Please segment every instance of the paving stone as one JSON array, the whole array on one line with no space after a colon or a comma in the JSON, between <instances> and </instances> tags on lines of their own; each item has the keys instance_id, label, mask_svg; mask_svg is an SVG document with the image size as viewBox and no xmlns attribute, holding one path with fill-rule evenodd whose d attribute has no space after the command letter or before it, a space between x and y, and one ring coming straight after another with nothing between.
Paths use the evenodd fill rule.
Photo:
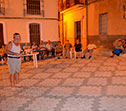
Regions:
<instances>
[{"instance_id":1,"label":"paving stone","mask_svg":"<svg viewBox=\"0 0 126 111\"><path fill-rule=\"evenodd\" d=\"M45 80L39 84L38 83L39 86L52 87L57 86L61 81L61 79L47 79Z\"/></svg>"},{"instance_id":2,"label":"paving stone","mask_svg":"<svg viewBox=\"0 0 126 111\"><path fill-rule=\"evenodd\" d=\"M32 76L34 77L31 78L36 79L45 79L52 75L52 73L48 73L44 72L46 73L38 73Z\"/></svg>"},{"instance_id":3,"label":"paving stone","mask_svg":"<svg viewBox=\"0 0 126 111\"><path fill-rule=\"evenodd\" d=\"M55 96L63 96L64 97L71 96L72 92L73 94L74 88L66 87L57 87L55 88L50 91L48 95Z\"/></svg>"},{"instance_id":4,"label":"paving stone","mask_svg":"<svg viewBox=\"0 0 126 111\"><path fill-rule=\"evenodd\" d=\"M114 95L118 96L116 95L121 96L126 96L126 86L123 86L119 85L121 86L115 85L113 86L111 85L107 87L107 95Z\"/></svg>"},{"instance_id":5,"label":"paving stone","mask_svg":"<svg viewBox=\"0 0 126 111\"><path fill-rule=\"evenodd\" d=\"M118 76L126 76L126 71L115 71L115 75Z\"/></svg>"},{"instance_id":6,"label":"paving stone","mask_svg":"<svg viewBox=\"0 0 126 111\"><path fill-rule=\"evenodd\" d=\"M90 78L87 84L90 85L94 85L103 86L107 85L107 78Z\"/></svg>"},{"instance_id":7,"label":"paving stone","mask_svg":"<svg viewBox=\"0 0 126 111\"><path fill-rule=\"evenodd\" d=\"M115 67L107 66L103 66L98 69L101 71L114 71L115 69Z\"/></svg>"},{"instance_id":8,"label":"paving stone","mask_svg":"<svg viewBox=\"0 0 126 111\"><path fill-rule=\"evenodd\" d=\"M111 77L112 76L112 72L110 71L97 71L95 72L94 73L95 77Z\"/></svg>"},{"instance_id":9,"label":"paving stone","mask_svg":"<svg viewBox=\"0 0 126 111\"><path fill-rule=\"evenodd\" d=\"M2 109L4 111L19 111L18 108L22 106L24 104L26 104L29 99L25 98L20 97L22 98L18 97L14 98L16 97L10 97L8 98L7 99L2 101L0 104L0 109Z\"/></svg>"},{"instance_id":10,"label":"paving stone","mask_svg":"<svg viewBox=\"0 0 126 111\"><path fill-rule=\"evenodd\" d=\"M38 61L38 67L36 70L34 67L33 62L28 62L22 63L21 70L19 78L19 86L15 88L10 88L10 82L9 78L10 74L9 72L8 65L4 65L0 66L0 111L125 111L126 107L126 65L124 57L114 57L114 58L98 56L95 56L91 59L61 59L59 60L56 58L47 59L42 61Z\"/></svg>"},{"instance_id":11,"label":"paving stone","mask_svg":"<svg viewBox=\"0 0 126 111\"><path fill-rule=\"evenodd\" d=\"M64 72L73 72L71 73L76 72L80 69L78 68L67 68L62 71Z\"/></svg>"},{"instance_id":12,"label":"paving stone","mask_svg":"<svg viewBox=\"0 0 126 111\"><path fill-rule=\"evenodd\" d=\"M80 87L76 95L81 96L91 96L96 97L101 96L101 91L102 91L101 87L89 86L83 86L81 87Z\"/></svg>"},{"instance_id":13,"label":"paving stone","mask_svg":"<svg viewBox=\"0 0 126 111\"><path fill-rule=\"evenodd\" d=\"M72 73L62 72L60 72L55 74L51 77L54 78L62 78L60 79L64 78L68 78Z\"/></svg>"},{"instance_id":14,"label":"paving stone","mask_svg":"<svg viewBox=\"0 0 126 111\"><path fill-rule=\"evenodd\" d=\"M100 98L100 104L99 107L100 105L99 111L125 111L126 107L126 98L112 97L104 97Z\"/></svg>"},{"instance_id":15,"label":"paving stone","mask_svg":"<svg viewBox=\"0 0 126 111\"><path fill-rule=\"evenodd\" d=\"M84 80L85 79L75 79L69 78L68 80L67 78L63 84L63 86L78 86L82 85L82 84Z\"/></svg>"},{"instance_id":16,"label":"paving stone","mask_svg":"<svg viewBox=\"0 0 126 111\"><path fill-rule=\"evenodd\" d=\"M81 71L84 71L93 72L97 70L97 67L83 67Z\"/></svg>"},{"instance_id":17,"label":"paving stone","mask_svg":"<svg viewBox=\"0 0 126 111\"><path fill-rule=\"evenodd\" d=\"M122 85L126 85L126 77L113 77L112 80L112 84Z\"/></svg>"},{"instance_id":18,"label":"paving stone","mask_svg":"<svg viewBox=\"0 0 126 111\"><path fill-rule=\"evenodd\" d=\"M54 107L55 108L56 108L60 101L60 99L53 98L49 98L48 96L48 98L42 97L38 98L36 98L36 100L31 103L33 104L31 104L26 108L25 109L25 110L36 111L55 111Z\"/></svg>"},{"instance_id":19,"label":"paving stone","mask_svg":"<svg viewBox=\"0 0 126 111\"><path fill-rule=\"evenodd\" d=\"M91 72L76 72L73 76L73 77L78 78L88 78L91 74Z\"/></svg>"},{"instance_id":20,"label":"paving stone","mask_svg":"<svg viewBox=\"0 0 126 111\"><path fill-rule=\"evenodd\" d=\"M92 111L92 107L94 107L92 105L94 100L92 99L84 98L80 98L70 97L72 98L68 98L63 106L64 107L60 110L63 111L79 111L77 110L82 111Z\"/></svg>"}]
</instances>

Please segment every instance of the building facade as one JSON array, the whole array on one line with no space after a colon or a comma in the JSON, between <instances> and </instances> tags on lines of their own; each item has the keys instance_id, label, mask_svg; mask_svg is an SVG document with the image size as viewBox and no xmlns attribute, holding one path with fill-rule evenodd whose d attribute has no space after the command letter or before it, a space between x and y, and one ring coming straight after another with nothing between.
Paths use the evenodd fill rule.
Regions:
<instances>
[{"instance_id":1,"label":"building facade","mask_svg":"<svg viewBox=\"0 0 126 111\"><path fill-rule=\"evenodd\" d=\"M75 39L78 38L78 32L80 29L76 28L80 25L77 24L82 24L81 25L81 30L79 34L80 36L81 34L81 39L82 45L83 45L85 49L90 40L93 40L97 46L101 46L101 45L106 48L113 48L113 42L118 39L126 39L126 0L83 0L85 1L80 0L60 0L59 4L60 8L59 7L60 17L60 37L63 42L62 38L63 39L68 39L74 44ZM74 5L68 5L72 3L74 3Z\"/></svg>"},{"instance_id":2,"label":"building facade","mask_svg":"<svg viewBox=\"0 0 126 111\"><path fill-rule=\"evenodd\" d=\"M34 40L38 45L40 41L41 40L46 41L50 40L53 41L57 41L59 40L58 33L58 7L57 0L0 0L0 44L7 44L8 41L12 40L13 34L14 32L20 33L22 41L20 42L25 43L25 42L32 43Z\"/></svg>"},{"instance_id":3,"label":"building facade","mask_svg":"<svg viewBox=\"0 0 126 111\"><path fill-rule=\"evenodd\" d=\"M94 40L97 45L102 45L107 48L113 48L113 42L118 39L126 39L126 7L126 0L88 0L88 9L87 7L88 13L88 40Z\"/></svg>"},{"instance_id":4,"label":"building facade","mask_svg":"<svg viewBox=\"0 0 126 111\"><path fill-rule=\"evenodd\" d=\"M59 4L58 7L59 5L60 19L59 17L60 21L59 23L60 31L60 39L62 42L64 44L66 40L69 40L72 45L74 46L76 40L79 39L80 42L82 43L83 47L86 47L87 40L86 37L86 9L84 4L84 0L59 0Z\"/></svg>"}]
</instances>

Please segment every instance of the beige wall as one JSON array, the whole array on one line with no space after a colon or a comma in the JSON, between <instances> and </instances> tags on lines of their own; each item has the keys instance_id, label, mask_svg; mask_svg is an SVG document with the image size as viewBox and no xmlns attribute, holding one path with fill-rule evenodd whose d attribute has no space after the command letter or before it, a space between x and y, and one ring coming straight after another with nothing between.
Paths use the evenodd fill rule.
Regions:
<instances>
[{"instance_id":1,"label":"beige wall","mask_svg":"<svg viewBox=\"0 0 126 111\"><path fill-rule=\"evenodd\" d=\"M60 12L63 13L64 30L64 37L69 40L70 40L70 41L72 44L73 46L75 43L75 38L74 40L75 36L75 22L77 21L81 21L81 39L83 47L86 47L87 40L86 35L86 16L84 16L85 11L84 7L81 7L75 6L71 8L68 8L70 9L63 11L65 12Z\"/></svg>"},{"instance_id":2,"label":"beige wall","mask_svg":"<svg viewBox=\"0 0 126 111\"><path fill-rule=\"evenodd\" d=\"M92 4L91 3L88 7L88 34L91 35L99 35L99 14L106 13L108 13L108 35L126 35L126 30L125 32L126 26L126 19L123 19L122 3L121 0L105 0L103 1Z\"/></svg>"},{"instance_id":3,"label":"beige wall","mask_svg":"<svg viewBox=\"0 0 126 111\"><path fill-rule=\"evenodd\" d=\"M17 32L21 34L22 38L22 42L29 42L30 38L29 37L29 31L28 24L31 23L39 23L41 28L40 30L41 34L41 38L40 39L45 41L49 40L54 41L58 41L58 17L57 0L44 0L44 8L45 14L44 18L42 15L25 15L24 17L24 0L5 0L5 15L0 15L0 23L3 23L4 25L4 39L5 45L8 41L12 40L12 37L13 33Z\"/></svg>"}]
</instances>

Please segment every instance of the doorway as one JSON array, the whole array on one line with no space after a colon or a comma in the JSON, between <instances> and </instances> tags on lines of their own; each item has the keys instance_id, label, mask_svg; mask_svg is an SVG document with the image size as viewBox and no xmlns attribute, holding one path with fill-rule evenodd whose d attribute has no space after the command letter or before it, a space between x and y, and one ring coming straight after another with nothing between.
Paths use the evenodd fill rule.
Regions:
<instances>
[{"instance_id":1,"label":"doorway","mask_svg":"<svg viewBox=\"0 0 126 111\"><path fill-rule=\"evenodd\" d=\"M3 25L4 24L0 23L0 49L4 43L4 39L3 30Z\"/></svg>"},{"instance_id":2,"label":"doorway","mask_svg":"<svg viewBox=\"0 0 126 111\"><path fill-rule=\"evenodd\" d=\"M80 43L81 41L81 21L77 21L76 23L75 21L75 41L78 40L79 40Z\"/></svg>"},{"instance_id":3,"label":"doorway","mask_svg":"<svg viewBox=\"0 0 126 111\"><path fill-rule=\"evenodd\" d=\"M40 43L40 24L35 23L31 23L29 26L30 32L30 41L31 45L35 40L36 44L38 44Z\"/></svg>"}]
</instances>

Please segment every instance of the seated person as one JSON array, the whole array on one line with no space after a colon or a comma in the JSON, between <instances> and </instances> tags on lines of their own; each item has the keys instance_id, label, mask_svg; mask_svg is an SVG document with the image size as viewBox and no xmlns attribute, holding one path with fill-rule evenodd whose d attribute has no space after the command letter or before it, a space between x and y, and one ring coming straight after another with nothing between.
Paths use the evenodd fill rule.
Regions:
<instances>
[{"instance_id":1,"label":"seated person","mask_svg":"<svg viewBox=\"0 0 126 111\"><path fill-rule=\"evenodd\" d=\"M75 47L76 55L76 59L78 59L78 56L82 56L82 46L80 42L78 41L80 40L76 40Z\"/></svg>"},{"instance_id":2,"label":"seated person","mask_svg":"<svg viewBox=\"0 0 126 111\"><path fill-rule=\"evenodd\" d=\"M64 53L66 54L64 54L66 58L70 58L70 50L72 46L70 42L69 44L69 40L66 40L66 42L64 46Z\"/></svg>"},{"instance_id":3,"label":"seated person","mask_svg":"<svg viewBox=\"0 0 126 111\"><path fill-rule=\"evenodd\" d=\"M23 46L23 49L25 53L26 54L31 52L30 46L28 46L28 43L25 43L25 46Z\"/></svg>"},{"instance_id":4,"label":"seated person","mask_svg":"<svg viewBox=\"0 0 126 111\"><path fill-rule=\"evenodd\" d=\"M44 56L46 51L46 46L41 39L39 47L40 51L39 54L40 52L41 58L42 60Z\"/></svg>"},{"instance_id":5,"label":"seated person","mask_svg":"<svg viewBox=\"0 0 126 111\"><path fill-rule=\"evenodd\" d=\"M39 50L38 46L37 46L35 41L34 40L32 47L32 51L35 52L39 52ZM37 60L39 60L39 55L41 54L37 54Z\"/></svg>"},{"instance_id":6,"label":"seated person","mask_svg":"<svg viewBox=\"0 0 126 111\"><path fill-rule=\"evenodd\" d=\"M24 54L30 54L31 52L30 45L29 47L28 43L25 43L25 47L24 45L23 48ZM26 57L24 55L24 61L26 61ZM29 56L29 60L32 60L31 57L32 56Z\"/></svg>"},{"instance_id":7,"label":"seated person","mask_svg":"<svg viewBox=\"0 0 126 111\"><path fill-rule=\"evenodd\" d=\"M32 46L32 50L33 52L37 52L38 50L38 46L37 46L35 41L34 41Z\"/></svg>"},{"instance_id":8,"label":"seated person","mask_svg":"<svg viewBox=\"0 0 126 111\"><path fill-rule=\"evenodd\" d=\"M62 46L60 41L59 40L58 45L57 43L55 50L56 48L56 54L58 58L59 60L60 58L60 57L62 54L63 50L63 46Z\"/></svg>"},{"instance_id":9,"label":"seated person","mask_svg":"<svg viewBox=\"0 0 126 111\"><path fill-rule=\"evenodd\" d=\"M114 48L110 57L114 57L116 54L118 56L122 53L123 49L123 45L121 40L118 40L117 44L115 44L115 50Z\"/></svg>"},{"instance_id":10,"label":"seated person","mask_svg":"<svg viewBox=\"0 0 126 111\"><path fill-rule=\"evenodd\" d=\"M50 52L53 54L51 55L55 57L54 53L55 55L55 50L53 46L50 41L49 39L47 44L46 44L47 56L47 58Z\"/></svg>"},{"instance_id":11,"label":"seated person","mask_svg":"<svg viewBox=\"0 0 126 111\"><path fill-rule=\"evenodd\" d=\"M96 49L96 45L94 44L92 40L91 40L88 45L87 47L88 48L84 50L84 54L83 58L85 58L87 52L89 52L89 58L88 56L89 60L92 56L92 52L93 54L94 49Z\"/></svg>"},{"instance_id":12,"label":"seated person","mask_svg":"<svg viewBox=\"0 0 126 111\"><path fill-rule=\"evenodd\" d=\"M2 59L6 62L4 63L7 63L7 57L5 45L2 45L2 48L0 49L1 59Z\"/></svg>"},{"instance_id":13,"label":"seated person","mask_svg":"<svg viewBox=\"0 0 126 111\"><path fill-rule=\"evenodd\" d=\"M124 39L123 42L123 53L126 53L126 39Z\"/></svg>"}]
</instances>

